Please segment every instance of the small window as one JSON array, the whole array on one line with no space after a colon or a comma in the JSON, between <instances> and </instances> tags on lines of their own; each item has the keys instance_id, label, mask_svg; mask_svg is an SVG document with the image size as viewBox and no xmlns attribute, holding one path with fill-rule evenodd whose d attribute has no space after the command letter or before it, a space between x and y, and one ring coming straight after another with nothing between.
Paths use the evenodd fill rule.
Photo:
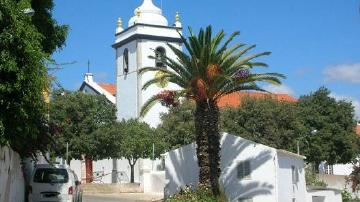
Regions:
<instances>
[{"instance_id":1,"label":"small window","mask_svg":"<svg viewBox=\"0 0 360 202\"><path fill-rule=\"evenodd\" d=\"M155 67L161 68L165 68L166 67L165 62L166 52L164 48L162 47L158 47L157 49L156 47L155 54Z\"/></svg>"},{"instance_id":2,"label":"small window","mask_svg":"<svg viewBox=\"0 0 360 202\"><path fill-rule=\"evenodd\" d=\"M242 161L244 162L240 162L237 167L237 178L240 179L250 179L251 177L251 172L250 161Z\"/></svg>"},{"instance_id":3,"label":"small window","mask_svg":"<svg viewBox=\"0 0 360 202\"><path fill-rule=\"evenodd\" d=\"M294 166L291 166L292 176L292 183L295 184L298 182L299 182L299 173L298 169Z\"/></svg>"},{"instance_id":4,"label":"small window","mask_svg":"<svg viewBox=\"0 0 360 202\"><path fill-rule=\"evenodd\" d=\"M129 72L129 52L127 48L124 50L123 57L123 73L126 74Z\"/></svg>"},{"instance_id":5,"label":"small window","mask_svg":"<svg viewBox=\"0 0 360 202\"><path fill-rule=\"evenodd\" d=\"M240 198L239 197L238 202L253 202L253 199L251 198Z\"/></svg>"}]
</instances>

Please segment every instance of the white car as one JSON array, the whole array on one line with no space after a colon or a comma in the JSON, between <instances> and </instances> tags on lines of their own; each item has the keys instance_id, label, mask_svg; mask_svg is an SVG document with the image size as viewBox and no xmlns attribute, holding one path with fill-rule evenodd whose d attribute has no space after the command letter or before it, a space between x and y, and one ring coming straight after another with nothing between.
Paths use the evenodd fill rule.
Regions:
<instances>
[{"instance_id":1,"label":"white car","mask_svg":"<svg viewBox=\"0 0 360 202\"><path fill-rule=\"evenodd\" d=\"M55 167L48 165L37 165L34 171L30 182L29 193L29 202L40 202L45 201L50 202L54 201L59 202L82 202L82 193L81 184L76 175L73 171L68 168L64 167Z\"/></svg>"}]
</instances>

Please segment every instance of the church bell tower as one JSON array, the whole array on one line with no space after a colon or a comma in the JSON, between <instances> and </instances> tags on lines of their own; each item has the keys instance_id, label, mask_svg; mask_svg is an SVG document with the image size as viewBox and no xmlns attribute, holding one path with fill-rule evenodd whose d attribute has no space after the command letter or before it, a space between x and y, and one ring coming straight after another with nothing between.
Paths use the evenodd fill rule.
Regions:
<instances>
[{"instance_id":1,"label":"church bell tower","mask_svg":"<svg viewBox=\"0 0 360 202\"><path fill-rule=\"evenodd\" d=\"M118 19L116 33L116 39L113 47L116 51L116 59L117 91L116 98L117 116L118 120L134 118L139 118L141 107L149 98L163 90L177 88L169 84L149 87L145 92L142 89L143 84L150 79L154 78L156 73L147 73L142 75L138 74L138 70L144 67L158 67L167 68L165 64L159 59L150 59L149 56L153 56L160 59L163 54L171 58L176 59L176 57L167 44L168 43L182 50L182 42L179 34L182 28L178 12L175 18L175 23L171 26L168 25L168 21L163 15L161 9L155 6L151 0L143 0L142 5L135 9L133 17L129 20L127 28L123 28L123 23L121 19ZM154 127L159 124L160 120L159 116L161 112L165 112L166 108L158 104L152 108L142 120Z\"/></svg>"}]
</instances>

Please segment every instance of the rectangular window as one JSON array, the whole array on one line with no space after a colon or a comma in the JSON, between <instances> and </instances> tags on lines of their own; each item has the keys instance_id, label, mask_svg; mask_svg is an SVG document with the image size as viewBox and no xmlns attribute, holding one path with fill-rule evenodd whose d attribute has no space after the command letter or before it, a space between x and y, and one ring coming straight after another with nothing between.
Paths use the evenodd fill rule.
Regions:
<instances>
[{"instance_id":1,"label":"rectangular window","mask_svg":"<svg viewBox=\"0 0 360 202\"><path fill-rule=\"evenodd\" d=\"M291 166L292 176L292 183L295 184L298 182L299 182L299 173L298 169L294 166Z\"/></svg>"},{"instance_id":2,"label":"rectangular window","mask_svg":"<svg viewBox=\"0 0 360 202\"><path fill-rule=\"evenodd\" d=\"M237 167L237 178L240 179L250 179L251 177L251 172L250 161L242 161L244 162L240 162Z\"/></svg>"},{"instance_id":3,"label":"rectangular window","mask_svg":"<svg viewBox=\"0 0 360 202\"><path fill-rule=\"evenodd\" d=\"M251 198L240 198L239 197L238 202L253 202L253 199Z\"/></svg>"}]
</instances>

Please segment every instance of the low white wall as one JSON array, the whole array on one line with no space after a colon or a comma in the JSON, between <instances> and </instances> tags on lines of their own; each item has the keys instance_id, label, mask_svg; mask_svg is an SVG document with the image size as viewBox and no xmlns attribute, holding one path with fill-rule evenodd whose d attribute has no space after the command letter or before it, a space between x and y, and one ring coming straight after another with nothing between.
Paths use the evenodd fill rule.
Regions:
<instances>
[{"instance_id":1,"label":"low white wall","mask_svg":"<svg viewBox=\"0 0 360 202\"><path fill-rule=\"evenodd\" d=\"M197 159L195 149L195 144L190 144L169 152L165 156L165 173L166 183L164 193L166 198L175 193L179 192L182 187L186 185L191 185L196 186L198 181L199 169L197 163Z\"/></svg>"},{"instance_id":2,"label":"low white wall","mask_svg":"<svg viewBox=\"0 0 360 202\"><path fill-rule=\"evenodd\" d=\"M143 177L144 173L148 173L152 171L160 171L162 166L162 162L158 159L154 161L147 159L139 159L135 165L134 172L134 178L135 182L143 184ZM106 175L101 178L102 183L112 183L113 160L114 159L106 159L95 161L93 161L93 172L102 172ZM131 171L130 166L127 159L117 159L116 164L116 168L118 172L122 172L123 175L119 178L122 182L120 183L127 183L130 181ZM71 160L70 164L70 168L77 174L79 178L85 177L85 165L84 161L78 160Z\"/></svg>"},{"instance_id":3,"label":"low white wall","mask_svg":"<svg viewBox=\"0 0 360 202\"><path fill-rule=\"evenodd\" d=\"M333 175L350 175L353 170L353 164L337 164L333 165Z\"/></svg>"},{"instance_id":4,"label":"low white wall","mask_svg":"<svg viewBox=\"0 0 360 202\"><path fill-rule=\"evenodd\" d=\"M259 144L250 141L242 138L227 134L223 134L221 140L221 164L222 174L220 178L221 183L227 196L230 201L236 201L240 198L252 197L254 202L261 202L265 201L270 202L277 202L276 197L275 184L276 186L275 167L275 149ZM191 144L169 152L165 155L165 173L167 183L165 187L165 197L168 197L177 192L185 185L196 185L198 181L199 168L198 168L195 148L195 144ZM250 178L241 180L237 178L237 165L244 160L249 160L252 172Z\"/></svg>"},{"instance_id":5,"label":"low white wall","mask_svg":"<svg viewBox=\"0 0 360 202\"><path fill-rule=\"evenodd\" d=\"M20 202L24 201L25 197L25 182L22 171L21 166L21 160L19 155L15 152L7 147L0 147L0 202Z\"/></svg>"},{"instance_id":6,"label":"low white wall","mask_svg":"<svg viewBox=\"0 0 360 202\"><path fill-rule=\"evenodd\" d=\"M144 173L144 183L143 185L144 189L144 193L164 193L165 183L166 185L165 176L165 171L153 171L155 172Z\"/></svg>"},{"instance_id":7,"label":"low white wall","mask_svg":"<svg viewBox=\"0 0 360 202\"><path fill-rule=\"evenodd\" d=\"M312 190L308 190L307 193L307 202L342 202L341 190L325 189L314 189Z\"/></svg>"}]
</instances>

